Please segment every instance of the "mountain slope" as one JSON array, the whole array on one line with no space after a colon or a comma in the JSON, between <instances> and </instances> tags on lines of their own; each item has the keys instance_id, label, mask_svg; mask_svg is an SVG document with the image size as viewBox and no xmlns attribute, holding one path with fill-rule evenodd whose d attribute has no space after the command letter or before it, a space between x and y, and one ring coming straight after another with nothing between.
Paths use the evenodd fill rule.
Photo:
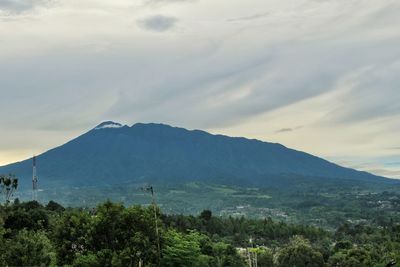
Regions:
<instances>
[{"instance_id":1,"label":"mountain slope","mask_svg":"<svg viewBox=\"0 0 400 267\"><path fill-rule=\"evenodd\" d=\"M212 135L206 132L197 130L192 131L161 124L146 124L138 123L130 127L113 122L104 122L90 131L63 145L48 151L37 157L40 187L45 188L55 186L69 185L73 186L115 184L129 182L143 182L180 183L186 181L209 181L242 185L269 185L285 180L286 184L297 177L306 177L322 179L348 179L366 182L385 181L390 180L364 172L360 172L352 169L344 168L312 155L286 148L282 145L243 138L236 138L219 135ZM1 167L0 173L13 173L22 178L21 187L26 188L30 187L31 167L31 159Z\"/></svg>"}]
</instances>

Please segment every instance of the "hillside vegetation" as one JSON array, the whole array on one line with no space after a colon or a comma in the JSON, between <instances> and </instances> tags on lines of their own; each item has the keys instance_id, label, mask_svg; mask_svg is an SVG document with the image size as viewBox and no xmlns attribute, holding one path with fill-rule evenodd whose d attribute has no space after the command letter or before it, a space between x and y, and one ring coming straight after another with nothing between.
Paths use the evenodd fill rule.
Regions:
<instances>
[{"instance_id":1,"label":"hillside vegetation","mask_svg":"<svg viewBox=\"0 0 400 267\"><path fill-rule=\"evenodd\" d=\"M115 185L126 183L148 183L160 185L178 185L191 182L214 183L237 186L257 187L273 187L282 189L301 180L307 181L334 182L339 185L348 180L364 184L377 185L387 184L391 185L400 183L389 179L342 167L318 157L277 144L251 139L215 135L199 130L193 131L161 124L146 124L138 123L130 127L111 122L105 122L69 142L37 156L37 165L40 188L53 190L68 186L73 187ZM32 159L0 167L0 173L12 173L20 177L20 190L29 190L31 185L32 167Z\"/></svg>"},{"instance_id":2,"label":"hillside vegetation","mask_svg":"<svg viewBox=\"0 0 400 267\"><path fill-rule=\"evenodd\" d=\"M211 211L205 210L197 216L175 215L165 215L153 206L126 206L108 201L92 209L66 208L53 201L44 206L36 202L17 202L0 207L0 266L138 266L139 262L144 266L248 266L247 259L257 256L258 266L274 266L279 267L298 266L358 266L394 266L395 260L400 261L400 225L392 221L380 226L371 226L367 224L359 224L355 225L343 224L334 231L327 231L316 227L276 222L270 218L260 219L252 219L214 216ZM157 236L156 224L160 232ZM155 210L157 215L157 222L155 218Z\"/></svg>"}]
</instances>

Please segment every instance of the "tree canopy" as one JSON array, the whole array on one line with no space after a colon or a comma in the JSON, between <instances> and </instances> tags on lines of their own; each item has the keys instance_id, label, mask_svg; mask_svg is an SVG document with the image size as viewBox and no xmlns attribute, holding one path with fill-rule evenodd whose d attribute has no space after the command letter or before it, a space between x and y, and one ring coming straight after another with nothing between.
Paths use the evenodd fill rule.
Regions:
<instances>
[{"instance_id":1,"label":"tree canopy","mask_svg":"<svg viewBox=\"0 0 400 267\"><path fill-rule=\"evenodd\" d=\"M213 216L211 211L205 211L197 216L173 215L162 214L157 208L157 214L161 246L160 259L158 254L157 237L153 207L135 206L126 207L121 204L108 201L99 205L95 209L73 208L66 208L53 201L44 206L36 201L24 202L16 201L12 204L0 205L0 266L139 266L193 266L240 267L249 266L249 262L257 260L257 267L271 267L316 267L395 266L390 264L400 261L400 225L394 222L384 228L373 227L368 225L343 225L334 232L330 232L310 226L288 224L267 219L259 220L240 217L223 217Z\"/></svg>"}]
</instances>

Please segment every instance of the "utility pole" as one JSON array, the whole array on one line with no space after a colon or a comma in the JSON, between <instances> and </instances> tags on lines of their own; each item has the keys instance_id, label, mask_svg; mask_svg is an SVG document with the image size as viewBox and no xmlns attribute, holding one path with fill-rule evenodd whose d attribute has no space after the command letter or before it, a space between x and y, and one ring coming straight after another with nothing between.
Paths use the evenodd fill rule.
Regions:
<instances>
[{"instance_id":1,"label":"utility pole","mask_svg":"<svg viewBox=\"0 0 400 267\"><path fill-rule=\"evenodd\" d=\"M158 225L157 214L157 208L155 199L153 186L149 186L142 189L145 191L150 191L152 196L152 203L154 211L155 228L156 232L157 243L158 261L158 266L160 263L161 259L161 255L160 242Z\"/></svg>"}]
</instances>

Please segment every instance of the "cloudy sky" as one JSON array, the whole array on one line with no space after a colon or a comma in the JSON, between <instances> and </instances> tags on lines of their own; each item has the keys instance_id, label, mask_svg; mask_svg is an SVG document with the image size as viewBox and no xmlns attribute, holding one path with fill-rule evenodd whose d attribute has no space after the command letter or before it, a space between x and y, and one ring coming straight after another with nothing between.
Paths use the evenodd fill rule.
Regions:
<instances>
[{"instance_id":1,"label":"cloudy sky","mask_svg":"<svg viewBox=\"0 0 400 267\"><path fill-rule=\"evenodd\" d=\"M400 1L394 0L0 0L0 165L24 159L61 144L90 129L103 120L112 120L131 125L136 122L160 122L192 129L202 129L212 132L276 142L326 158L340 164L391 177L400 177Z\"/></svg>"}]
</instances>

